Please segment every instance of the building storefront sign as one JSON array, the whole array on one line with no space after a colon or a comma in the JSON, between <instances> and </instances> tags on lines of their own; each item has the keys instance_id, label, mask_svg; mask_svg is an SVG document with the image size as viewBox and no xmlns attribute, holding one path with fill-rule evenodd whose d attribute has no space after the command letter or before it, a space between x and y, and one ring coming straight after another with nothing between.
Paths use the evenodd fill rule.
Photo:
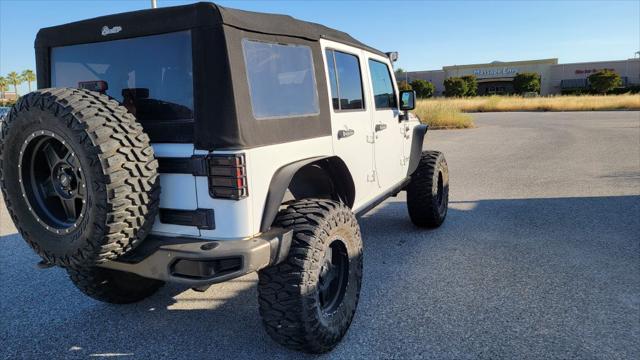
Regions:
<instances>
[{"instance_id":1,"label":"building storefront sign","mask_svg":"<svg viewBox=\"0 0 640 360\"><path fill-rule=\"evenodd\" d=\"M478 69L473 70L473 74L476 76L486 76L484 77L495 76L514 75L518 72L518 68L513 68L505 67L503 68Z\"/></svg>"}]
</instances>

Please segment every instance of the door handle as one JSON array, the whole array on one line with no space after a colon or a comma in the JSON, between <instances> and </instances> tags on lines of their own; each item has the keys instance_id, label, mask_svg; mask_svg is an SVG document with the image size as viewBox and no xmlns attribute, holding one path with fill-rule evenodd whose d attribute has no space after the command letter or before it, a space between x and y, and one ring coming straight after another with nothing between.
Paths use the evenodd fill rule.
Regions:
<instances>
[{"instance_id":1,"label":"door handle","mask_svg":"<svg viewBox=\"0 0 640 360\"><path fill-rule=\"evenodd\" d=\"M378 132L386 129L387 127L387 125L385 124L376 124L375 127L375 132Z\"/></svg>"},{"instance_id":2,"label":"door handle","mask_svg":"<svg viewBox=\"0 0 640 360\"><path fill-rule=\"evenodd\" d=\"M338 139L346 138L351 136L355 134L355 131L352 129L348 129L346 130L339 130L338 133Z\"/></svg>"}]
</instances>

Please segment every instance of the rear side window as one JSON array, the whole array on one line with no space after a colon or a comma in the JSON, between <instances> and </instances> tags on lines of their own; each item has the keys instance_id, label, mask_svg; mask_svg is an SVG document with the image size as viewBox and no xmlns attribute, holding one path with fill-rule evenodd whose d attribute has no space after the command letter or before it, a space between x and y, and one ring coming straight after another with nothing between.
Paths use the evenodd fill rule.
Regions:
<instances>
[{"instance_id":1,"label":"rear side window","mask_svg":"<svg viewBox=\"0 0 640 360\"><path fill-rule=\"evenodd\" d=\"M190 31L172 33L102 42L56 47L51 49L51 86L56 87L82 87L103 92L122 103L126 108L141 121L184 120L193 119L194 102L193 97L193 80L191 38Z\"/></svg>"},{"instance_id":2,"label":"rear side window","mask_svg":"<svg viewBox=\"0 0 640 360\"><path fill-rule=\"evenodd\" d=\"M326 49L326 59L329 72L329 80L331 89L333 110L356 110L365 108L363 98L362 80L359 61L357 56L333 50Z\"/></svg>"},{"instance_id":3,"label":"rear side window","mask_svg":"<svg viewBox=\"0 0 640 360\"><path fill-rule=\"evenodd\" d=\"M392 81L388 66L381 62L375 60L369 59L369 65L373 89L376 110L383 109L396 108L396 99Z\"/></svg>"},{"instance_id":4,"label":"rear side window","mask_svg":"<svg viewBox=\"0 0 640 360\"><path fill-rule=\"evenodd\" d=\"M242 42L253 113L256 119L262 119L292 117L309 116L319 114L319 104L311 49L307 46L270 43L244 39Z\"/></svg>"}]
</instances>

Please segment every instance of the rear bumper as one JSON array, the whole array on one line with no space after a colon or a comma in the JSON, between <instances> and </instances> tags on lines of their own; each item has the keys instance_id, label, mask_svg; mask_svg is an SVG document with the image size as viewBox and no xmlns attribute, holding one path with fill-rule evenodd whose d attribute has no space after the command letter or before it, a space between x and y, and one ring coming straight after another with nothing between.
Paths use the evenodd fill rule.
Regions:
<instances>
[{"instance_id":1,"label":"rear bumper","mask_svg":"<svg viewBox=\"0 0 640 360\"><path fill-rule=\"evenodd\" d=\"M101 267L134 273L144 277L196 287L225 281L259 270L268 266L277 264L287 256L290 247L292 236L292 231L283 229L275 228L254 238L243 240L207 240L191 238L175 238L150 235L141 245L132 252L120 258L116 261L110 261L100 265Z\"/></svg>"}]
</instances>

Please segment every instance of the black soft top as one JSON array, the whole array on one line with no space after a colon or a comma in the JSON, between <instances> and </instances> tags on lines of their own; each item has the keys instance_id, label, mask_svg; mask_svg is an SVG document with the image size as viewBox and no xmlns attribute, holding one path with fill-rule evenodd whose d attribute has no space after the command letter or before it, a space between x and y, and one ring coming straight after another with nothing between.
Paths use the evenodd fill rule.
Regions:
<instances>
[{"instance_id":1,"label":"black soft top","mask_svg":"<svg viewBox=\"0 0 640 360\"><path fill-rule=\"evenodd\" d=\"M190 31L192 44L194 100L194 118L187 121L172 122L147 120L141 123L154 142L194 142L197 149L241 149L331 135L330 104L324 68L324 57L318 39L326 39L345 44L384 56L381 52L362 43L345 33L319 24L298 20L286 15L268 14L230 9L211 3L202 2L189 5L142 10L105 16L42 29L38 33L35 43L38 88L52 87L50 56L52 47L101 42L184 31ZM244 38L255 40L308 46L312 52L320 111L317 115L260 120L256 120L252 112L242 44Z\"/></svg>"},{"instance_id":2,"label":"black soft top","mask_svg":"<svg viewBox=\"0 0 640 360\"><path fill-rule=\"evenodd\" d=\"M136 36L140 36L218 25L227 25L240 29L265 34L295 37L315 41L323 38L353 46L384 56L382 52L362 43L347 33L316 23L299 20L287 15L254 12L228 8L209 2L200 2L189 5L157 8L109 15L42 29L38 32L35 43L35 47L46 46L57 46L111 40ZM99 30L104 26L121 26L127 24L120 32L104 37Z\"/></svg>"}]
</instances>

